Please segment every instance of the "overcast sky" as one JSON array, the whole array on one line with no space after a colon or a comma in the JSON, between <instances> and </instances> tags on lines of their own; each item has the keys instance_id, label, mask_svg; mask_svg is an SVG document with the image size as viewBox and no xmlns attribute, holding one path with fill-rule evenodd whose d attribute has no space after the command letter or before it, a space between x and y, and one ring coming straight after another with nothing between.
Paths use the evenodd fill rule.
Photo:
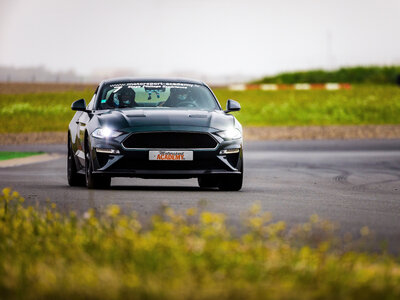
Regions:
<instances>
[{"instance_id":1,"label":"overcast sky","mask_svg":"<svg viewBox=\"0 0 400 300\"><path fill-rule=\"evenodd\" d=\"M310 68L332 68L348 65L371 64L400 64L400 0L253 0L170 0L166 1L156 0L127 1L123 0L103 1L65 0L0 0L0 65L23 67L42 65L54 71L60 71L72 69L81 74L89 74L97 71L118 69L129 70L141 75L162 75L177 72L191 72L215 76L234 74L257 76L274 73L285 70L294 70Z\"/></svg>"}]
</instances>

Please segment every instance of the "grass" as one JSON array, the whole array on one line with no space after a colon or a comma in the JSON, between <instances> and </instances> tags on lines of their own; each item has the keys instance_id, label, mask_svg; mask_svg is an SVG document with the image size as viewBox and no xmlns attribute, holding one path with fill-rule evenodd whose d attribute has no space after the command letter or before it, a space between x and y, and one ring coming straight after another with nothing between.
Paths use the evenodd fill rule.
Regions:
<instances>
[{"instance_id":1,"label":"grass","mask_svg":"<svg viewBox=\"0 0 400 300\"><path fill-rule=\"evenodd\" d=\"M386 253L374 254L351 250L349 236L345 243L335 235L335 226L313 215L307 223L287 229L284 222L272 222L270 214L262 212L257 205L251 207L244 222L245 230L241 235L235 234L225 225L225 215L204 211L200 212L193 208L180 215L166 206L163 214L152 217L151 225L144 229L135 214L122 215L118 206L111 205L102 213L91 210L78 217L74 212L60 214L54 204L41 208L25 206L19 194L8 189L3 189L0 200L0 298L5 299L213 299L336 299L400 299L400 260ZM362 228L361 233L364 237L369 235L369 228Z\"/></svg>"},{"instance_id":2,"label":"grass","mask_svg":"<svg viewBox=\"0 0 400 300\"><path fill-rule=\"evenodd\" d=\"M6 160L16 158L21 158L36 155L43 154L40 152L14 152L0 151L0 161L2 160Z\"/></svg>"},{"instance_id":3,"label":"grass","mask_svg":"<svg viewBox=\"0 0 400 300\"><path fill-rule=\"evenodd\" d=\"M2 125L0 129L0 133L19 132L66 131L69 123L75 113L70 108L73 101L84 97L87 101L91 99L94 91L86 90L84 91L69 91L45 93L17 94L0 94L0 117L2 121Z\"/></svg>"},{"instance_id":4,"label":"grass","mask_svg":"<svg viewBox=\"0 0 400 300\"><path fill-rule=\"evenodd\" d=\"M350 90L329 91L321 90L304 91L288 90L271 92L265 91L230 91L226 89L215 89L216 94L223 108L228 98L238 100L242 106L242 111L235 114L244 126L259 126L326 125L392 124L400 124L400 88L388 85L375 86L363 85L356 85ZM66 131L74 112L70 110L71 103L80 98L91 99L93 91L88 89L82 91L75 91L49 92L24 94L0 94L0 115L1 121L0 133L21 132Z\"/></svg>"},{"instance_id":5,"label":"grass","mask_svg":"<svg viewBox=\"0 0 400 300\"><path fill-rule=\"evenodd\" d=\"M286 90L270 92L253 90L243 91L215 90L217 97L224 102L229 98L239 101L243 110L235 114L243 125L268 126L277 126L338 125L394 124L400 124L400 88L395 86L378 86L356 85L350 90L340 90L336 91L316 90L306 91Z\"/></svg>"}]
</instances>

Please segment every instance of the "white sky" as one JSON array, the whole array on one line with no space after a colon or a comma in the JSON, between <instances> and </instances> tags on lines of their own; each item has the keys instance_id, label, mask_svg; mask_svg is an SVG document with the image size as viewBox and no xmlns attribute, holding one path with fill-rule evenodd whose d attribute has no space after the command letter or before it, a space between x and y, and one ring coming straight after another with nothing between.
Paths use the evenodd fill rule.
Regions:
<instances>
[{"instance_id":1,"label":"white sky","mask_svg":"<svg viewBox=\"0 0 400 300\"><path fill-rule=\"evenodd\" d=\"M132 70L143 75L160 75L176 72L193 72L214 76L237 74L256 76L275 73L284 70L293 70L311 68L331 68L346 65L369 64L400 64L400 0L256 0L170 0L166 1L156 0L126 1L122 0L104 1L62 0L0 0L0 65L23 67L42 65L54 71L73 69L80 74L89 74L95 71L118 69Z\"/></svg>"}]
</instances>

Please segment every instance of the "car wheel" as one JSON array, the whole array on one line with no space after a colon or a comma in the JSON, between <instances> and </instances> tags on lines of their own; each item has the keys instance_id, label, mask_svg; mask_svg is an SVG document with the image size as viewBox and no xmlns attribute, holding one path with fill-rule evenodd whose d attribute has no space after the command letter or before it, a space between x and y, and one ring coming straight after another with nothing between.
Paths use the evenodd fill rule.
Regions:
<instances>
[{"instance_id":1,"label":"car wheel","mask_svg":"<svg viewBox=\"0 0 400 300\"><path fill-rule=\"evenodd\" d=\"M68 184L71 186L85 186L85 176L81 174L78 174L77 171L75 160L73 156L73 152L70 137L68 137L68 146L67 167L67 174Z\"/></svg>"},{"instance_id":2,"label":"car wheel","mask_svg":"<svg viewBox=\"0 0 400 300\"><path fill-rule=\"evenodd\" d=\"M203 177L199 177L198 180L198 184L200 188L209 188L216 187L217 185L216 179L215 177L205 176Z\"/></svg>"},{"instance_id":3,"label":"car wheel","mask_svg":"<svg viewBox=\"0 0 400 300\"><path fill-rule=\"evenodd\" d=\"M242 160L240 169L241 173L242 174L228 175L222 176L219 178L218 187L220 190L227 191L238 191L242 188L243 182L243 160Z\"/></svg>"},{"instance_id":4,"label":"car wheel","mask_svg":"<svg viewBox=\"0 0 400 300\"><path fill-rule=\"evenodd\" d=\"M239 174L241 175L235 175L225 176L221 178L220 179L218 186L220 190L225 191L238 191L242 188L243 178L243 174Z\"/></svg>"},{"instance_id":5,"label":"car wheel","mask_svg":"<svg viewBox=\"0 0 400 300\"><path fill-rule=\"evenodd\" d=\"M93 168L91 156L89 151L85 150L85 168L86 186L90 189L98 189L100 188L105 189L110 187L111 181L111 177L102 175L93 174ZM87 146L86 149L88 148Z\"/></svg>"}]
</instances>

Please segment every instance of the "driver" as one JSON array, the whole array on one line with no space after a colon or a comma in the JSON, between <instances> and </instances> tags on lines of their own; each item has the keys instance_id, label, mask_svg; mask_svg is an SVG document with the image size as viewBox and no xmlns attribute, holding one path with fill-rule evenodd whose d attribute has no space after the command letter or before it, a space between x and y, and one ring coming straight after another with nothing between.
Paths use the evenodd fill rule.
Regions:
<instances>
[{"instance_id":1,"label":"driver","mask_svg":"<svg viewBox=\"0 0 400 300\"><path fill-rule=\"evenodd\" d=\"M162 105L162 106L171 107L179 107L184 103L192 102L193 100L191 97L189 89L177 88L171 88L169 97Z\"/></svg>"},{"instance_id":2,"label":"driver","mask_svg":"<svg viewBox=\"0 0 400 300\"><path fill-rule=\"evenodd\" d=\"M135 101L135 91L131 88L124 86L116 92L113 92L110 96L106 103L108 109L109 108L126 108L138 106L136 102Z\"/></svg>"},{"instance_id":3,"label":"driver","mask_svg":"<svg viewBox=\"0 0 400 300\"><path fill-rule=\"evenodd\" d=\"M177 102L181 102L189 100L189 91L186 89L177 89L175 93L175 98L179 101Z\"/></svg>"},{"instance_id":4,"label":"driver","mask_svg":"<svg viewBox=\"0 0 400 300\"><path fill-rule=\"evenodd\" d=\"M135 101L135 92L133 89L126 86L124 86L118 91L117 95L114 95L114 103L119 104L116 106L120 108L125 107L132 107L137 106L137 103Z\"/></svg>"}]
</instances>

